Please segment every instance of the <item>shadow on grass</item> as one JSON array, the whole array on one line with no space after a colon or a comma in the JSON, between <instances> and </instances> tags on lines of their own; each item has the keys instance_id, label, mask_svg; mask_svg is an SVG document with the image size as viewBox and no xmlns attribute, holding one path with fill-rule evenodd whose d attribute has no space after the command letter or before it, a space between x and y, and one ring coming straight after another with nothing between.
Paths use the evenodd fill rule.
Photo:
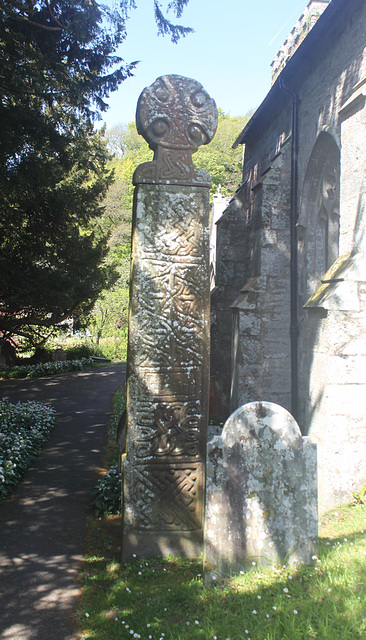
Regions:
<instances>
[{"instance_id":1,"label":"shadow on grass","mask_svg":"<svg viewBox=\"0 0 366 640\"><path fill-rule=\"evenodd\" d=\"M113 552L113 544L101 521L92 523L91 554L83 567L84 593L78 617L85 636L96 640L138 638L150 640L241 640L246 637L255 640L335 640L360 640L366 636L366 592L365 588L366 566L366 533L362 533L364 524L366 530L366 509L358 509L354 519L354 531L348 534L346 522L343 535L330 536L321 540L319 556L312 567L279 567L273 570L258 572L255 566L251 572L233 577L229 582L207 590L203 588L202 561L167 558L138 559L120 566ZM111 543L107 554L105 545L106 535ZM102 548L105 555L99 555Z\"/></svg>"}]
</instances>

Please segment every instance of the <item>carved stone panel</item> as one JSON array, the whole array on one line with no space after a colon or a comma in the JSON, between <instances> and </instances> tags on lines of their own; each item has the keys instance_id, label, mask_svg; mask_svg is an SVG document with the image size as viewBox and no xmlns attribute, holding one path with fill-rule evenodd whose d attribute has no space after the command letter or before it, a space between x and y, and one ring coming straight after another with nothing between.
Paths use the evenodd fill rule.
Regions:
<instances>
[{"instance_id":1,"label":"carved stone panel","mask_svg":"<svg viewBox=\"0 0 366 640\"><path fill-rule=\"evenodd\" d=\"M218 123L215 103L196 80L173 75L160 78L141 94L137 109L137 127L155 152L153 162L140 165L134 175L135 191L133 217L132 263L129 332L126 457L123 465L124 485L124 512L122 556L125 560L133 555L144 556L160 554L200 555L203 543L205 457L208 411L209 355L209 248L208 227L210 178L205 172L195 169L192 162L192 154L200 144L207 144L214 135Z\"/></svg>"},{"instance_id":2,"label":"carved stone panel","mask_svg":"<svg viewBox=\"0 0 366 640\"><path fill-rule=\"evenodd\" d=\"M193 184L211 186L210 176L204 171L193 167L192 155L200 145L209 143L215 134L218 120L215 102L207 93L198 81L177 75L160 76L150 87L145 88L140 97L137 105L136 120L138 132L146 139L154 153L154 161L140 165L134 173L134 184L145 183L157 183L189 185Z\"/></svg>"},{"instance_id":3,"label":"carved stone panel","mask_svg":"<svg viewBox=\"0 0 366 640\"><path fill-rule=\"evenodd\" d=\"M203 498L203 466L199 464L168 464L138 465L134 467L134 477L132 478L133 500L144 507L136 512L135 526L137 531L164 532L183 532L200 530L202 526L200 504Z\"/></svg>"},{"instance_id":4,"label":"carved stone panel","mask_svg":"<svg viewBox=\"0 0 366 640\"><path fill-rule=\"evenodd\" d=\"M136 189L134 211L132 271L129 334L127 430L127 456L124 465L124 524L123 555L125 559L134 554L144 556L155 554L199 555L202 550L204 503L205 449L207 428L209 361L209 252L208 229L209 193L206 187L141 184Z\"/></svg>"}]
</instances>

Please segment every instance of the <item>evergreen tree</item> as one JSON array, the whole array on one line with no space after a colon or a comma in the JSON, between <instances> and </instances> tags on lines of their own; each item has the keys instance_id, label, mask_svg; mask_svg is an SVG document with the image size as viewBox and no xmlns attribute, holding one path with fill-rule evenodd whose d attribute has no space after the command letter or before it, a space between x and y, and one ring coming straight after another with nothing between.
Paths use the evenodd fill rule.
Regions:
<instances>
[{"instance_id":1,"label":"evergreen tree","mask_svg":"<svg viewBox=\"0 0 366 640\"><path fill-rule=\"evenodd\" d=\"M117 278L112 266L104 264L107 247L107 235L98 222L101 212L101 203L112 180L112 172L107 166L109 155L102 137L93 130L93 123L107 107L105 100L133 71L137 63L126 63L114 53L125 37L128 13L135 5L134 0L122 0L111 8L92 0L0 0L0 205L0 338L24 337L33 345L41 343L60 322L71 314L78 315L90 308L100 292ZM155 12L159 30L170 35L173 42L191 30L172 23L163 16L160 4L155 0ZM174 0L170 4L178 17L188 0Z\"/></svg>"}]
</instances>

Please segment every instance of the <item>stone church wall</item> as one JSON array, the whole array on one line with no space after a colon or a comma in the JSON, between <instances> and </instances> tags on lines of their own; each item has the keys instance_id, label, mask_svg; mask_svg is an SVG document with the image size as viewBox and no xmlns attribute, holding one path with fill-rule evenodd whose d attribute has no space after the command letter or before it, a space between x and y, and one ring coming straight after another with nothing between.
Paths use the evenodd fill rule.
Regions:
<instances>
[{"instance_id":1,"label":"stone church wall","mask_svg":"<svg viewBox=\"0 0 366 640\"><path fill-rule=\"evenodd\" d=\"M239 295L231 306L233 314L232 359L233 371L231 401L232 410L250 401L259 400L274 402L290 409L290 388L289 299L290 293L289 270L289 193L285 183L282 188L282 178L289 174L289 146L287 145L278 156L267 173L265 179L254 187L252 276L241 290Z\"/></svg>"},{"instance_id":2,"label":"stone church wall","mask_svg":"<svg viewBox=\"0 0 366 640\"><path fill-rule=\"evenodd\" d=\"M363 337L366 333L365 297L366 281L365 233L366 229L365 197L366 145L366 53L365 46L366 2L360 0L336 1L330 5L310 34L312 46L301 45L281 75L286 85L296 92L298 99L298 223L297 228L298 244L299 426L318 446L320 511L352 498L352 490L359 490L366 481L364 458L366 438L366 411L362 400L366 393L366 350ZM221 283L222 319L215 326L216 343L225 343L226 367L222 377L226 376L231 344L230 411L245 403L257 400L276 402L291 411L290 317L291 99L277 81L242 135L246 146L241 193L246 195L237 201L236 216L241 222L235 230L235 223L218 225L218 244L229 245L232 238L240 249L239 271ZM213 343L212 362L215 369L216 351ZM219 366L216 384L221 385Z\"/></svg>"}]
</instances>

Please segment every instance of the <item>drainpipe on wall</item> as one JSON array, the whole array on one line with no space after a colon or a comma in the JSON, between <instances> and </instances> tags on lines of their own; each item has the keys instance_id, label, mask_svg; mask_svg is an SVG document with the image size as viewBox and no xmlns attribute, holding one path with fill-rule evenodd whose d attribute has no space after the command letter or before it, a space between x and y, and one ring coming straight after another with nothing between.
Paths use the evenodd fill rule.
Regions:
<instances>
[{"instance_id":1,"label":"drainpipe on wall","mask_svg":"<svg viewBox=\"0 0 366 640\"><path fill-rule=\"evenodd\" d=\"M298 371L298 276L297 226L298 214L297 206L298 192L298 96L291 88L287 87L282 76L279 77L279 88L291 96L292 104L291 143L291 190L290 199L291 203L290 218L290 334L291 356L291 408L293 417L298 421L299 406Z\"/></svg>"}]
</instances>

